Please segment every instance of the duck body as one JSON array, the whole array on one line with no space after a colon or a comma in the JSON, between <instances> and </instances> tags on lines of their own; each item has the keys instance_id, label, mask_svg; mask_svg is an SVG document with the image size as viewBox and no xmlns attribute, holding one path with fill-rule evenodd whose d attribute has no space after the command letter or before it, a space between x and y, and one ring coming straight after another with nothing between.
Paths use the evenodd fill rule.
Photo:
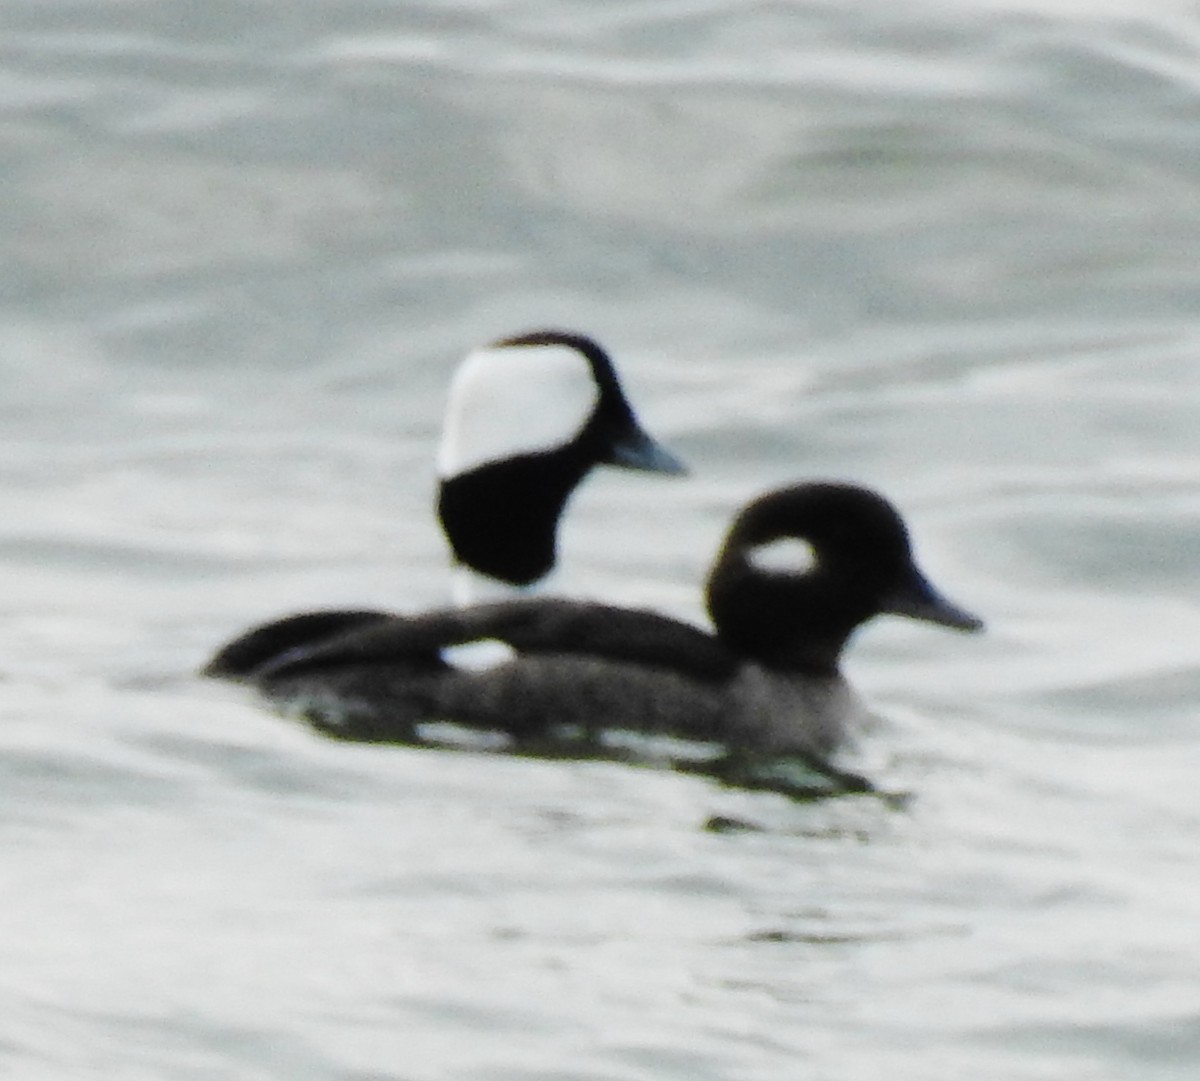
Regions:
<instances>
[{"instance_id":1,"label":"duck body","mask_svg":"<svg viewBox=\"0 0 1200 1081\"><path fill-rule=\"evenodd\" d=\"M361 625L275 657L249 680L279 709L305 717L318 729L337 738L373 742L421 742L420 724L444 718L466 728L501 733L517 748L569 732L593 738L606 730L623 730L779 752L824 756L834 752L855 699L838 673L784 674L738 656L714 635L698 627L651 611L548 598L531 599L441 610ZM472 649L484 654L482 664L471 658Z\"/></svg>"},{"instance_id":2,"label":"duck body","mask_svg":"<svg viewBox=\"0 0 1200 1081\"><path fill-rule=\"evenodd\" d=\"M906 528L892 506L871 491L846 485L807 484L773 491L749 504L735 519L709 576L705 595L715 628L711 631L653 612L571 600L532 598L358 622L311 644L300 644L263 663L246 678L277 707L303 716L322 731L344 739L392 742L420 742L422 722L443 721L501 733L518 747L568 728L594 734L611 728L666 735L768 754L830 757L855 727L862 708L838 669L841 653L854 629L886 611L970 631L982 624L937 594L912 561Z\"/></svg>"}]
</instances>

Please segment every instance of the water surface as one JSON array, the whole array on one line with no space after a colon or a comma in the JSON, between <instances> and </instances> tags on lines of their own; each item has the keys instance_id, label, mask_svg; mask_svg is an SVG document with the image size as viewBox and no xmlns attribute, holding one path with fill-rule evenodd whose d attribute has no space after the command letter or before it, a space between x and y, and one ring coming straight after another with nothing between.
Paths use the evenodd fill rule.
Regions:
<instances>
[{"instance_id":1,"label":"water surface","mask_svg":"<svg viewBox=\"0 0 1200 1081\"><path fill-rule=\"evenodd\" d=\"M1195 119L1200 23L1191 4L849 3L561 2L210 4L0 1L0 166L8 195L0 215L4 455L0 455L0 893L0 1062L13 1076L123 1079L737 1079L883 1077L912 1081L1191 1078L1200 1045L1195 919L1200 611L1197 607L1200 175ZM733 508L766 487L802 477L840 477L880 486L908 515L922 562L949 594L990 619L984 639L884 621L858 638L847 671L885 720L867 752L881 781L913 798L800 804L652 769L329 744L192 675L217 643L257 619L319 605L424 606L447 596L445 557L431 515L433 447L448 373L474 343L542 324L583 329L612 348L647 424L695 466L687 484L618 474L593 478L573 504L557 588L701 616L697 585ZM717 814L762 828L718 835L702 829Z\"/></svg>"}]
</instances>

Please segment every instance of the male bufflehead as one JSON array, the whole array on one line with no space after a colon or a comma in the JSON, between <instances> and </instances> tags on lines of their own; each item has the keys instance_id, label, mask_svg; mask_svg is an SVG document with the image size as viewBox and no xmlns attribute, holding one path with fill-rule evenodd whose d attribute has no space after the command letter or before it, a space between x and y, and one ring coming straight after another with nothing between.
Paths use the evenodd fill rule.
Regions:
<instances>
[{"instance_id":1,"label":"male bufflehead","mask_svg":"<svg viewBox=\"0 0 1200 1081\"><path fill-rule=\"evenodd\" d=\"M457 604L534 588L555 567L558 522L572 493L592 469L600 465L672 475L686 474L686 466L640 426L608 355L594 340L574 332L539 330L500 340L467 354L452 379L437 458L437 514L455 563L454 598ZM210 676L240 680L282 653L391 618L391 613L368 610L334 610L302 613L255 627L224 646L203 669Z\"/></svg>"},{"instance_id":2,"label":"male bufflehead","mask_svg":"<svg viewBox=\"0 0 1200 1081\"><path fill-rule=\"evenodd\" d=\"M480 599L479 592L495 594L495 586L526 588L544 579L555 566L558 522L569 498L586 475L598 465L674 475L686 474L686 466L640 427L607 353L591 338L563 331L537 331L506 339L468 355L454 376L437 461L439 484L436 511L458 566L456 598L460 604Z\"/></svg>"},{"instance_id":3,"label":"male bufflehead","mask_svg":"<svg viewBox=\"0 0 1200 1081\"><path fill-rule=\"evenodd\" d=\"M420 722L444 720L534 743L559 730L627 730L665 734L752 752L826 760L842 744L860 708L839 671L839 659L852 631L878 614L893 613L966 631L981 630L982 621L942 597L916 568L905 524L891 504L873 491L843 484L807 483L768 492L737 514L707 580L706 598L715 633L651 612L562 599L528 598L382 620L273 657L246 677L272 703L336 737L361 741L420 742ZM490 664L464 663L473 642L490 645Z\"/></svg>"}]
</instances>

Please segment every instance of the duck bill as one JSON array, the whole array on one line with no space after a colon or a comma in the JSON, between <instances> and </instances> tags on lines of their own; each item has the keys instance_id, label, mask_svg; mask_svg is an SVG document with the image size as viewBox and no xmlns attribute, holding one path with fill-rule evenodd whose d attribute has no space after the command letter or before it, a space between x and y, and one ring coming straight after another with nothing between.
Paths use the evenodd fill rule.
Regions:
<instances>
[{"instance_id":1,"label":"duck bill","mask_svg":"<svg viewBox=\"0 0 1200 1081\"><path fill-rule=\"evenodd\" d=\"M958 606L939 593L931 583L914 567L910 579L887 596L881 608L882 612L938 624L950 628L967 632L979 632L985 627L983 621L972 613Z\"/></svg>"},{"instance_id":2,"label":"duck bill","mask_svg":"<svg viewBox=\"0 0 1200 1081\"><path fill-rule=\"evenodd\" d=\"M626 469L674 475L686 475L690 470L681 460L654 439L634 422L614 439L603 463Z\"/></svg>"}]
</instances>

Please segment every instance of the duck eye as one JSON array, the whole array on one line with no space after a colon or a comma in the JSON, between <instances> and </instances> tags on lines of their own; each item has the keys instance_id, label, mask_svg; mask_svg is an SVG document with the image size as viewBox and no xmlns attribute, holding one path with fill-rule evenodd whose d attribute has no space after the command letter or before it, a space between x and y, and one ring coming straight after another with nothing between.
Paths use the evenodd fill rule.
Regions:
<instances>
[{"instance_id":1,"label":"duck eye","mask_svg":"<svg viewBox=\"0 0 1200 1081\"><path fill-rule=\"evenodd\" d=\"M747 562L756 569L771 574L802 575L812 571L818 564L817 552L808 541L798 537L783 537L749 548L746 554Z\"/></svg>"}]
</instances>

